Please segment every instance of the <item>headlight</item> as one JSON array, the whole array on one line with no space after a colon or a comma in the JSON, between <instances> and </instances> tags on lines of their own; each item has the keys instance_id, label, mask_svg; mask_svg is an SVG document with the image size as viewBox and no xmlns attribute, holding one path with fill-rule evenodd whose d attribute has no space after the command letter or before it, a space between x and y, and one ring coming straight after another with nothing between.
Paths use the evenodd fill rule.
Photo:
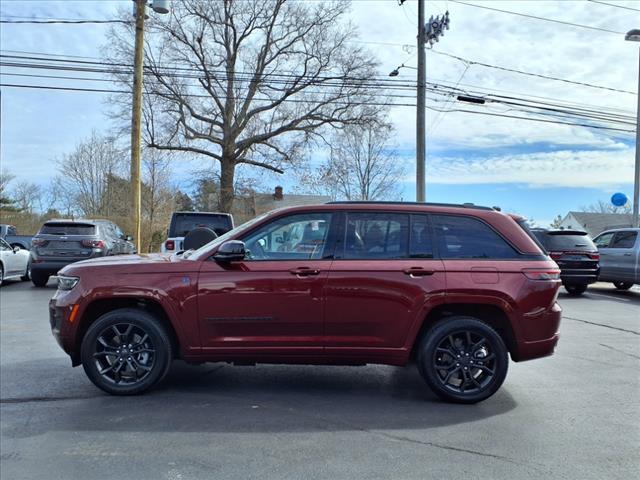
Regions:
<instances>
[{"instance_id":1,"label":"headlight","mask_svg":"<svg viewBox=\"0 0 640 480\"><path fill-rule=\"evenodd\" d=\"M70 290L74 288L76 286L80 279L78 277L64 276L58 276L58 289L61 290Z\"/></svg>"}]
</instances>

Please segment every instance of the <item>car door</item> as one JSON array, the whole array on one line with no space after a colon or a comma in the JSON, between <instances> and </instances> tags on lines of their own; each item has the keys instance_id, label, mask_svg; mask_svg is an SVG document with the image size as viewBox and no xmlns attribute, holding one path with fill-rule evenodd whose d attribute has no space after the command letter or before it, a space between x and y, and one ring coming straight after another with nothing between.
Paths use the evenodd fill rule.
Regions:
<instances>
[{"instance_id":1,"label":"car door","mask_svg":"<svg viewBox=\"0 0 640 480\"><path fill-rule=\"evenodd\" d=\"M333 256L334 240L332 214L327 211L289 214L270 219L240 238L246 244L247 254L244 261L225 264L213 260L205 261L200 271L198 289L198 310L202 349L282 355L305 355L322 353L324 289Z\"/></svg>"},{"instance_id":2,"label":"car door","mask_svg":"<svg viewBox=\"0 0 640 480\"><path fill-rule=\"evenodd\" d=\"M620 230L615 233L608 250L608 254L611 265L611 275L614 280L623 281L634 282L636 275L636 251L635 246L638 239L638 232L631 230Z\"/></svg>"},{"instance_id":3,"label":"car door","mask_svg":"<svg viewBox=\"0 0 640 480\"><path fill-rule=\"evenodd\" d=\"M336 254L326 287L325 350L328 355L341 355L370 361L380 355L390 362L394 356L402 357L428 307L443 301L445 289L445 274L442 261L434 259L428 215L401 212L346 211L343 216Z\"/></svg>"},{"instance_id":4,"label":"car door","mask_svg":"<svg viewBox=\"0 0 640 480\"><path fill-rule=\"evenodd\" d=\"M15 275L20 268L20 257L14 252L12 248L4 239L0 239L0 249L2 257L4 268L4 276L6 277L11 275Z\"/></svg>"},{"instance_id":5,"label":"car door","mask_svg":"<svg viewBox=\"0 0 640 480\"><path fill-rule=\"evenodd\" d=\"M600 268L599 279L606 280L615 279L614 274L615 274L614 259L611 255L611 251L609 247L614 236L615 232L604 232L595 238L594 241L600 255L599 264Z\"/></svg>"}]
</instances>

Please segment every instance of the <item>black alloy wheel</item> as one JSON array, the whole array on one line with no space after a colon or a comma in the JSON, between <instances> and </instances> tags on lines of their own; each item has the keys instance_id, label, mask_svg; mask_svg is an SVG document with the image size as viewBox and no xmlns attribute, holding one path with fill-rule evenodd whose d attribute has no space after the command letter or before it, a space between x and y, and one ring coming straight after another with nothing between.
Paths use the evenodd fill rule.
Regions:
<instances>
[{"instance_id":1,"label":"black alloy wheel","mask_svg":"<svg viewBox=\"0 0 640 480\"><path fill-rule=\"evenodd\" d=\"M443 399L459 403L475 403L491 396L502 384L506 376L508 365L508 351L500 335L486 323L471 317L451 317L436 324L425 336L419 354L419 369L425 380L435 393Z\"/></svg>"},{"instance_id":2,"label":"black alloy wheel","mask_svg":"<svg viewBox=\"0 0 640 480\"><path fill-rule=\"evenodd\" d=\"M119 395L131 395L141 393L161 381L168 371L171 361L171 343L165 330L158 320L146 311L134 309L119 309L105 314L93 323L83 338L81 353L83 366L87 375L96 386L109 393Z\"/></svg>"},{"instance_id":3,"label":"black alloy wheel","mask_svg":"<svg viewBox=\"0 0 640 480\"><path fill-rule=\"evenodd\" d=\"M633 285L633 283L632 282L628 282L618 281L613 283L616 289L621 290L629 290Z\"/></svg>"}]
</instances>

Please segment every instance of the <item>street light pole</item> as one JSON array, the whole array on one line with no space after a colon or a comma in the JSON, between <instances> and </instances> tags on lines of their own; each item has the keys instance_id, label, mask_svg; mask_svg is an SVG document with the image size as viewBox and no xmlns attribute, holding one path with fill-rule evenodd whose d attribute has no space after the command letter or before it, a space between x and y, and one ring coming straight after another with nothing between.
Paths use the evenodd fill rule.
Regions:
<instances>
[{"instance_id":1,"label":"street light pole","mask_svg":"<svg viewBox=\"0 0 640 480\"><path fill-rule=\"evenodd\" d=\"M418 56L417 90L416 131L416 202L425 202L425 183L426 133L426 122L425 118L426 112L426 73L425 68L426 60L425 9L425 0L418 0L418 34L417 38Z\"/></svg>"},{"instance_id":2,"label":"street light pole","mask_svg":"<svg viewBox=\"0 0 640 480\"><path fill-rule=\"evenodd\" d=\"M135 6L134 10L135 20L134 75L132 110L130 183L131 181L131 202L134 220L134 236L137 252L141 253L142 249L141 228L141 195L141 128L144 56L144 24L147 11L147 0L133 0ZM154 11L161 14L169 14L170 0L154 0L151 6Z\"/></svg>"},{"instance_id":3,"label":"street light pole","mask_svg":"<svg viewBox=\"0 0 640 480\"><path fill-rule=\"evenodd\" d=\"M136 247L138 253L142 252L141 233L141 125L144 49L144 25L147 1L145 0L134 0L136 5L135 12L136 21L135 34L134 73L132 110L131 145L131 203L133 208L134 226L134 236Z\"/></svg>"},{"instance_id":4,"label":"street light pole","mask_svg":"<svg viewBox=\"0 0 640 480\"><path fill-rule=\"evenodd\" d=\"M636 141L635 152L634 190L633 203L633 207L632 226L636 227L640 227L639 211L640 207L639 202L640 204L640 48L639 50L639 59L637 103ZM631 29L625 36L625 40L630 41L635 41L640 42L640 29Z\"/></svg>"}]
</instances>

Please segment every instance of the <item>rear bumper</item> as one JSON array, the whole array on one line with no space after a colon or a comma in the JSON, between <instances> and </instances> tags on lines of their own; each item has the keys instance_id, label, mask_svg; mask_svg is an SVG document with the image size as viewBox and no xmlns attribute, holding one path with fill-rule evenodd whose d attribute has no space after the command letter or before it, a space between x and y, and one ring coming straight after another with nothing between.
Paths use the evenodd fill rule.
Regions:
<instances>
[{"instance_id":1,"label":"rear bumper","mask_svg":"<svg viewBox=\"0 0 640 480\"><path fill-rule=\"evenodd\" d=\"M534 321L536 324L536 329L540 338L528 338L517 343L517 352L512 352L512 359L517 362L539 358L552 355L560 337L558 333L562 312L561 308L557 302L543 314L537 317L528 319L528 322Z\"/></svg>"},{"instance_id":2,"label":"rear bumper","mask_svg":"<svg viewBox=\"0 0 640 480\"><path fill-rule=\"evenodd\" d=\"M77 261L81 261L78 259L76 260L54 261L33 261L31 265L31 272L38 274L40 273L49 275L53 275L66 266Z\"/></svg>"},{"instance_id":3,"label":"rear bumper","mask_svg":"<svg viewBox=\"0 0 640 480\"><path fill-rule=\"evenodd\" d=\"M580 285L586 285L594 283L598 280L599 273L599 269L586 269L582 270L578 269L561 269L560 277L563 284Z\"/></svg>"}]
</instances>

